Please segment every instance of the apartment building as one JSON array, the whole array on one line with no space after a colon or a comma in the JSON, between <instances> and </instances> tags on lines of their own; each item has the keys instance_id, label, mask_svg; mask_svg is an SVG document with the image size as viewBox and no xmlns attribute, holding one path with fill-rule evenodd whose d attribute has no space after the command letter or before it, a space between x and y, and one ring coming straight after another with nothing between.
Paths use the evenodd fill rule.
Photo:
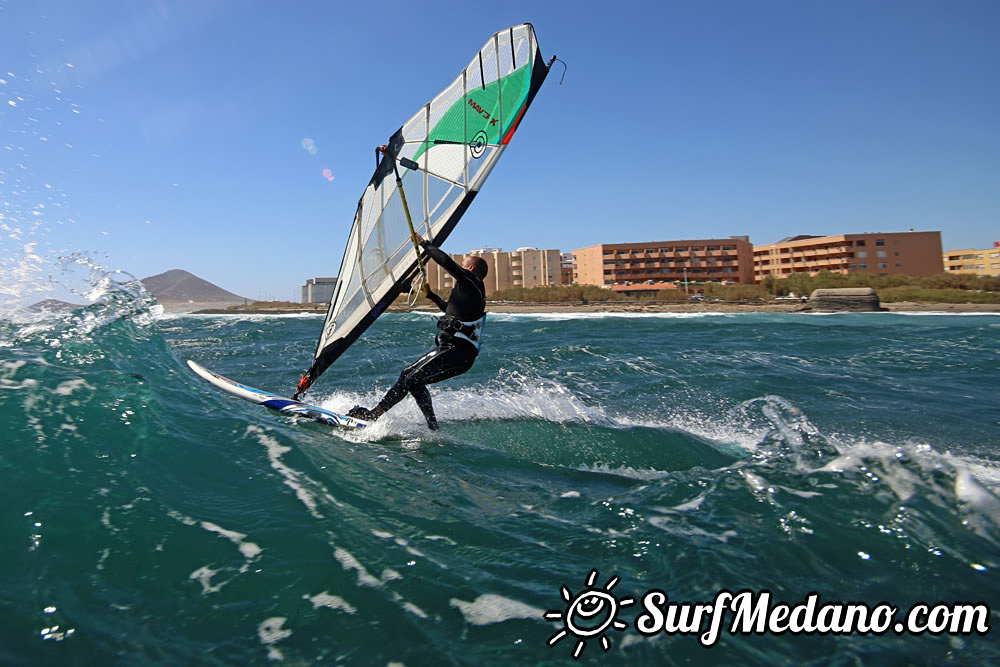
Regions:
<instances>
[{"instance_id":1,"label":"apartment building","mask_svg":"<svg viewBox=\"0 0 1000 667\"><path fill-rule=\"evenodd\" d=\"M826 236L799 236L787 238L773 244L755 246L753 252L753 269L755 282L760 282L767 276L782 278L795 273L815 274L823 270L844 274L858 273L880 275L902 274L915 277L928 276L943 272L940 232L869 233Z\"/></svg>"},{"instance_id":2,"label":"apartment building","mask_svg":"<svg viewBox=\"0 0 1000 667\"><path fill-rule=\"evenodd\" d=\"M337 277L318 277L307 279L301 290L301 303L329 303L337 282Z\"/></svg>"},{"instance_id":3,"label":"apartment building","mask_svg":"<svg viewBox=\"0 0 1000 667\"><path fill-rule=\"evenodd\" d=\"M561 277L560 284L565 285L570 285L574 283L573 272L574 262L572 253L568 252L563 252L561 255Z\"/></svg>"},{"instance_id":4,"label":"apartment building","mask_svg":"<svg viewBox=\"0 0 1000 667\"><path fill-rule=\"evenodd\" d=\"M949 251L943 254L944 270L949 273L970 273L987 276L1000 276L1000 242L996 242L993 248L979 250L975 249L955 250Z\"/></svg>"},{"instance_id":5,"label":"apartment building","mask_svg":"<svg viewBox=\"0 0 1000 667\"><path fill-rule=\"evenodd\" d=\"M533 247L523 247L513 251L505 252L500 248L483 248L472 250L469 254L478 256L486 261L489 271L484 282L487 296L502 290L518 287L529 288L563 284L561 251L554 249L541 250ZM453 277L432 261L427 264L428 282L434 291L446 292L454 287ZM464 259L464 254L450 254L460 265Z\"/></svg>"},{"instance_id":6,"label":"apartment building","mask_svg":"<svg viewBox=\"0 0 1000 667\"><path fill-rule=\"evenodd\" d=\"M605 285L691 281L704 282L708 281L750 285L753 281L753 247L745 236L722 239L710 239L632 243L600 244L573 251L574 264L573 281L578 284Z\"/></svg>"}]
</instances>

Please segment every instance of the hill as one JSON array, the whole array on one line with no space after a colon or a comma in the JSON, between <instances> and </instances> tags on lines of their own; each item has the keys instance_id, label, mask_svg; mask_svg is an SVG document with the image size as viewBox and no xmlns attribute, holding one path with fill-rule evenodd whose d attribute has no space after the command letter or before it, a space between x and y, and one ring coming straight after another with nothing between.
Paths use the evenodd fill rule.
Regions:
<instances>
[{"instance_id":1,"label":"hill","mask_svg":"<svg viewBox=\"0 0 1000 667\"><path fill-rule=\"evenodd\" d=\"M146 290L154 296L167 311L184 311L208 308L217 308L246 303L248 299L230 292L187 271L179 269L173 269L163 273L141 279Z\"/></svg>"},{"instance_id":2,"label":"hill","mask_svg":"<svg viewBox=\"0 0 1000 667\"><path fill-rule=\"evenodd\" d=\"M64 312L74 310L83 306L79 304L71 303L56 299L45 299L29 306L28 310L32 312Z\"/></svg>"}]
</instances>

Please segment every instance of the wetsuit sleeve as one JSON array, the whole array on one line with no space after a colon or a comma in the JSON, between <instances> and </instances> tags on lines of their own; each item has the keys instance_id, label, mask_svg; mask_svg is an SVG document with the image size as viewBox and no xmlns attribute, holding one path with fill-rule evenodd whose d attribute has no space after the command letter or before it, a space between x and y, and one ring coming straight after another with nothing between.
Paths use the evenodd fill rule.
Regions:
<instances>
[{"instance_id":1,"label":"wetsuit sleeve","mask_svg":"<svg viewBox=\"0 0 1000 667\"><path fill-rule=\"evenodd\" d=\"M433 302L443 312L445 311L447 306L447 302L441 297L431 290L427 295L427 298Z\"/></svg>"},{"instance_id":2,"label":"wetsuit sleeve","mask_svg":"<svg viewBox=\"0 0 1000 667\"><path fill-rule=\"evenodd\" d=\"M452 315L464 322L469 322L482 318L485 308L485 287L481 279L472 272L461 267L453 259L436 247L424 241L422 247L428 256L454 277L455 285L443 308L446 315Z\"/></svg>"},{"instance_id":3,"label":"wetsuit sleeve","mask_svg":"<svg viewBox=\"0 0 1000 667\"><path fill-rule=\"evenodd\" d=\"M469 281L468 273L449 256L437 247L431 245L426 239L421 245L427 255L443 268L446 271L458 280Z\"/></svg>"}]
</instances>

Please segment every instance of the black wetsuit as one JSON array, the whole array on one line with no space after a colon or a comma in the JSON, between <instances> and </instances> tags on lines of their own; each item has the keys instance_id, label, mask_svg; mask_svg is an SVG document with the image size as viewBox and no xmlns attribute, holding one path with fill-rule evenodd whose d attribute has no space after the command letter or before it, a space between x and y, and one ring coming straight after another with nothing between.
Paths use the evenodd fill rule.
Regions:
<instances>
[{"instance_id":1,"label":"black wetsuit","mask_svg":"<svg viewBox=\"0 0 1000 667\"><path fill-rule=\"evenodd\" d=\"M461 374L470 369L478 355L478 343L481 327L464 327L460 324L479 321L485 316L485 289L482 279L460 266L451 257L425 240L421 245L428 256L455 278L455 285L447 301L432 292L428 296L444 313L438 324L439 332L436 339L436 347L402 371L398 380L382 399L375 410L380 415L395 405L408 393L413 396L431 429L438 429L429 391L426 385L442 381Z\"/></svg>"}]
</instances>

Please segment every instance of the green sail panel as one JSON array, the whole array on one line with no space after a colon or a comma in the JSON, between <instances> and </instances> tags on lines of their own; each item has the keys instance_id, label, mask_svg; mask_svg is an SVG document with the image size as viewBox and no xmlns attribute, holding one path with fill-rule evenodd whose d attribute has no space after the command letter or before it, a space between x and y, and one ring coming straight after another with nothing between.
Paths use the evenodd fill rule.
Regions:
<instances>
[{"instance_id":1,"label":"green sail panel","mask_svg":"<svg viewBox=\"0 0 1000 667\"><path fill-rule=\"evenodd\" d=\"M415 154L415 158L419 158L429 145L445 142L468 144L473 152L481 149L481 144L499 145L512 129L526 103L530 89L530 67L523 67L501 79L465 94L462 99L456 102L432 129L425 144Z\"/></svg>"}]
</instances>

